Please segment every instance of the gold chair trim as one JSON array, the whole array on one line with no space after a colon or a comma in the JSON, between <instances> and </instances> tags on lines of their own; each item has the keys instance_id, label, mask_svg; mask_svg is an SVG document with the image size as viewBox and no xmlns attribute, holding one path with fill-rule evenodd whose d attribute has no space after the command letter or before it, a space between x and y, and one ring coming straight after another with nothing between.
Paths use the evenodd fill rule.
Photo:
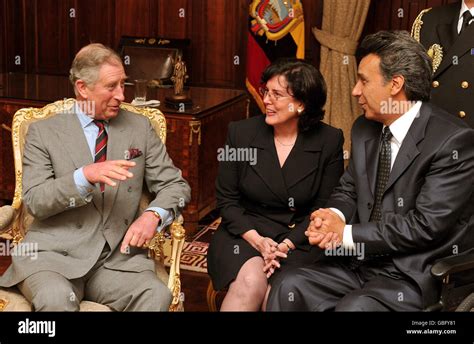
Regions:
<instances>
[{"instance_id":1,"label":"gold chair trim","mask_svg":"<svg viewBox=\"0 0 474 344\"><path fill-rule=\"evenodd\" d=\"M0 312L4 310L9 302L8 300L4 299L0 299Z\"/></svg>"}]
</instances>

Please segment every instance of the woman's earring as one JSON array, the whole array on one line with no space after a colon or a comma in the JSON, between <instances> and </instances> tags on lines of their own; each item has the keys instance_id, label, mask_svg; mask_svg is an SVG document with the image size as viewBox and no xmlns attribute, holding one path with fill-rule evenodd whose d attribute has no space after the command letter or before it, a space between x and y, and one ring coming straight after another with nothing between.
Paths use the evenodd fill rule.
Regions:
<instances>
[{"instance_id":1,"label":"woman's earring","mask_svg":"<svg viewBox=\"0 0 474 344\"><path fill-rule=\"evenodd\" d=\"M300 114L304 111L303 110L299 108L297 109L298 115L302 115Z\"/></svg>"}]
</instances>

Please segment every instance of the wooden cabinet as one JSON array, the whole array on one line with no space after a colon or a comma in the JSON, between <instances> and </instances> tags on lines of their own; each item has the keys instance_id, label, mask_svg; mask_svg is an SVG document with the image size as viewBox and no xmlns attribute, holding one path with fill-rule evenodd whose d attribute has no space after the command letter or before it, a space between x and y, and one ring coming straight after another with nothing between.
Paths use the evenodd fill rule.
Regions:
<instances>
[{"instance_id":1,"label":"wooden cabinet","mask_svg":"<svg viewBox=\"0 0 474 344\"><path fill-rule=\"evenodd\" d=\"M248 117L248 99L246 93L240 90L190 87L187 91L193 102L193 106L185 109L173 109L165 106L165 97L172 94L173 89L149 89L148 99L157 99L161 101L160 109L165 115L167 122L167 149L176 166L182 170L183 176L190 184L192 191L192 200L184 210L185 226L188 235L194 234L199 220L215 207L215 181L217 174L217 149L224 146L228 123ZM51 102L67 97L75 97L66 77L62 76L54 76L19 74L0 74L0 115L1 123L6 127L11 126L13 114L20 108L32 106L39 107ZM0 199L11 200L13 196L14 186L14 173L10 131L1 127L0 132ZM133 86L126 86L125 95L127 101L131 101L133 93Z\"/></svg>"}]
</instances>

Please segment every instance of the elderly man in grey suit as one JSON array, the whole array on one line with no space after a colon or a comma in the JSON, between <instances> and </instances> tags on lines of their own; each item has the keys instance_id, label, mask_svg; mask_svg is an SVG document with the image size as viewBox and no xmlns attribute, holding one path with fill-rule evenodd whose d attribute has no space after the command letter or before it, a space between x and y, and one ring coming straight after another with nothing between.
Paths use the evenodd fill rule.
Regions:
<instances>
[{"instance_id":1,"label":"elderly man in grey suit","mask_svg":"<svg viewBox=\"0 0 474 344\"><path fill-rule=\"evenodd\" d=\"M147 118L123 111L119 107L124 98L125 73L120 57L112 50L100 44L90 44L80 50L74 59L70 74L77 100L74 111L62 114L31 124L27 135L23 160L23 198L28 211L35 217L23 243L38 244L37 260L27 256L14 256L12 264L0 280L0 286L11 286L16 284L37 311L77 311L82 298L106 305L116 311L166 311L171 303L171 292L155 275L153 261L147 258L147 251L142 247L161 229L172 222L174 217L190 198L190 188L170 159L165 148ZM138 208L144 182L155 197L143 214L137 217Z\"/></svg>"},{"instance_id":2,"label":"elderly man in grey suit","mask_svg":"<svg viewBox=\"0 0 474 344\"><path fill-rule=\"evenodd\" d=\"M431 68L431 61L421 45L404 32L382 32L365 37L358 50L359 59L358 80L352 92L366 113L355 121L352 130L352 153L348 168L324 208L311 214L312 221L306 233L310 243L325 249L326 257L312 266L296 269L280 277L279 283L273 283L267 310L358 311L417 311L435 303L439 296L440 286L429 273L435 259L474 251L473 219L474 199L474 131L459 119L429 103Z\"/></svg>"}]
</instances>

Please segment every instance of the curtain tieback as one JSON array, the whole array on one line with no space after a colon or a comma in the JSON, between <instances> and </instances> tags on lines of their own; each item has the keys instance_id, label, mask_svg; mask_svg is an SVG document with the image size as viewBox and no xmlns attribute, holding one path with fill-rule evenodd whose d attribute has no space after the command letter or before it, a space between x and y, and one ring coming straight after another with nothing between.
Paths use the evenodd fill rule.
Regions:
<instances>
[{"instance_id":1,"label":"curtain tieback","mask_svg":"<svg viewBox=\"0 0 474 344\"><path fill-rule=\"evenodd\" d=\"M332 50L334 50L346 55L355 55L356 50L358 45L358 41L354 41L349 38L340 37L330 33L326 31L320 30L316 28L312 28L313 33L316 38L320 43L321 45L326 47Z\"/></svg>"}]
</instances>

